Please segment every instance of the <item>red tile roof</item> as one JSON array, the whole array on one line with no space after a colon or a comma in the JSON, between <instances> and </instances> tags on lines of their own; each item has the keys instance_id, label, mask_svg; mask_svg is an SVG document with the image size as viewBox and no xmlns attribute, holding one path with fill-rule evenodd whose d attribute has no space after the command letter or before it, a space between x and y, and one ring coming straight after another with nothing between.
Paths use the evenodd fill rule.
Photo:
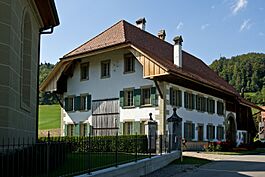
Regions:
<instances>
[{"instance_id":1,"label":"red tile roof","mask_svg":"<svg viewBox=\"0 0 265 177\"><path fill-rule=\"evenodd\" d=\"M167 42L162 40L155 36L147 32L142 30L135 26L123 20L122 20L82 45L64 56L62 59L67 58L81 54L88 53L93 51L120 44L124 44L126 43L131 44L139 49L145 53L149 56L154 60L169 70L169 72L173 72L203 83L210 86L215 88L220 89L234 95L244 102L249 102L240 97L240 96L233 86L229 84L212 70L202 61L196 57L184 51L183 52L183 64L182 68L178 68L177 66L173 64L173 45Z\"/></svg>"}]
</instances>

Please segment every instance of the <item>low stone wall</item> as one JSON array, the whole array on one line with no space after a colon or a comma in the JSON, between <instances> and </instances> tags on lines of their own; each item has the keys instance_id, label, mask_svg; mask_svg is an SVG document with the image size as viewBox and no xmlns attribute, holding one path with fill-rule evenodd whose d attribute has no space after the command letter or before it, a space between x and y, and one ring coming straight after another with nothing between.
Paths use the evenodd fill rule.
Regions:
<instances>
[{"instance_id":1,"label":"low stone wall","mask_svg":"<svg viewBox=\"0 0 265 177\"><path fill-rule=\"evenodd\" d=\"M129 177L127 176L133 177L137 177L144 176L159 169L164 167L176 159L180 158L180 151L173 151L172 153L160 155L154 157L141 160L137 161L138 162L133 162L121 165L117 167L113 167L97 171L90 174L85 174L77 176L80 177L92 177L90 176L97 177L107 177L105 176L112 177Z\"/></svg>"},{"instance_id":2,"label":"low stone wall","mask_svg":"<svg viewBox=\"0 0 265 177\"><path fill-rule=\"evenodd\" d=\"M52 129L38 130L38 137L48 137L48 132L50 132L50 136L53 137L55 137L60 136L61 130L60 128L56 129Z\"/></svg>"}]
</instances>

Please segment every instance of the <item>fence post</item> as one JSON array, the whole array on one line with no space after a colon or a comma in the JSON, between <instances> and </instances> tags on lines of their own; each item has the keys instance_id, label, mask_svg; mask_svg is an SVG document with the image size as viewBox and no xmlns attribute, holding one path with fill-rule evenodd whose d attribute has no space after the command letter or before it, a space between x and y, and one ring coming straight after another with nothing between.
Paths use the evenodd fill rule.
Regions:
<instances>
[{"instance_id":1,"label":"fence post","mask_svg":"<svg viewBox=\"0 0 265 177\"><path fill-rule=\"evenodd\" d=\"M151 135L149 135L149 158L151 158Z\"/></svg>"},{"instance_id":2,"label":"fence post","mask_svg":"<svg viewBox=\"0 0 265 177\"><path fill-rule=\"evenodd\" d=\"M118 132L116 133L115 144L115 162L117 168L118 165Z\"/></svg>"},{"instance_id":3,"label":"fence post","mask_svg":"<svg viewBox=\"0 0 265 177\"><path fill-rule=\"evenodd\" d=\"M138 147L137 142L137 133L136 131L135 144L135 162L137 162L137 148L138 150L137 145Z\"/></svg>"},{"instance_id":4,"label":"fence post","mask_svg":"<svg viewBox=\"0 0 265 177\"><path fill-rule=\"evenodd\" d=\"M162 157L162 135L159 135L159 140L160 150L160 154Z\"/></svg>"},{"instance_id":5,"label":"fence post","mask_svg":"<svg viewBox=\"0 0 265 177\"><path fill-rule=\"evenodd\" d=\"M49 158L50 154L49 149L50 137L50 133L48 130L48 136L47 149L47 159L46 157L47 163L46 161L47 165L46 163L47 166L47 170L46 173L47 177L49 177Z\"/></svg>"},{"instance_id":6,"label":"fence post","mask_svg":"<svg viewBox=\"0 0 265 177\"><path fill-rule=\"evenodd\" d=\"M88 173L91 174L91 134L89 131L89 140L88 144L89 142L88 155Z\"/></svg>"}]
</instances>

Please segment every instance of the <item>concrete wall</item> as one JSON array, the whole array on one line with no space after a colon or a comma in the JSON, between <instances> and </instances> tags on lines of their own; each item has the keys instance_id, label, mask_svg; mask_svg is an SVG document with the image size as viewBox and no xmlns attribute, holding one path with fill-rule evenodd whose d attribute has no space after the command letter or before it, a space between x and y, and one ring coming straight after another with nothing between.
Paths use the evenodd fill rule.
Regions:
<instances>
[{"instance_id":1,"label":"concrete wall","mask_svg":"<svg viewBox=\"0 0 265 177\"><path fill-rule=\"evenodd\" d=\"M164 156L158 156L152 157L150 160L149 158L141 160L137 162L133 162L122 165L119 165L117 168L115 167L110 168L101 170L94 172L91 174L85 174L77 176L79 177L88 177L92 176L99 177L107 177L105 176L112 177L137 177L144 176L155 171L164 167L176 159L180 158L180 152L178 151L174 151L174 152L167 154L162 155Z\"/></svg>"},{"instance_id":2,"label":"concrete wall","mask_svg":"<svg viewBox=\"0 0 265 177\"><path fill-rule=\"evenodd\" d=\"M39 31L40 25L37 21L31 5L25 0L21 1L11 0L0 0L0 73L0 143L2 143L2 138L35 138L36 134L36 112L37 104L36 106L37 92L37 75L38 59ZM23 20L25 12L28 13L31 20L32 32L32 36L31 50L31 64L30 71L31 75L30 84L30 105L28 110L23 109L21 106L21 78L22 48L23 24Z\"/></svg>"}]
</instances>

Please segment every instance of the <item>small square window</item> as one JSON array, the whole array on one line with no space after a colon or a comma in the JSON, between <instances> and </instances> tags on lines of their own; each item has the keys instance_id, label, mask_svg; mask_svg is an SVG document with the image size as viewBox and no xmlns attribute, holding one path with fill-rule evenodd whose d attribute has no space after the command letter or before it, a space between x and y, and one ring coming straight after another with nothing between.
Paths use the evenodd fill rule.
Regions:
<instances>
[{"instance_id":1,"label":"small square window","mask_svg":"<svg viewBox=\"0 0 265 177\"><path fill-rule=\"evenodd\" d=\"M82 63L80 66L81 73L80 77L81 75L81 80L88 80L89 78L89 63Z\"/></svg>"},{"instance_id":2,"label":"small square window","mask_svg":"<svg viewBox=\"0 0 265 177\"><path fill-rule=\"evenodd\" d=\"M102 61L101 64L101 78L106 78L110 77L110 60L105 60L107 61Z\"/></svg>"}]
</instances>

